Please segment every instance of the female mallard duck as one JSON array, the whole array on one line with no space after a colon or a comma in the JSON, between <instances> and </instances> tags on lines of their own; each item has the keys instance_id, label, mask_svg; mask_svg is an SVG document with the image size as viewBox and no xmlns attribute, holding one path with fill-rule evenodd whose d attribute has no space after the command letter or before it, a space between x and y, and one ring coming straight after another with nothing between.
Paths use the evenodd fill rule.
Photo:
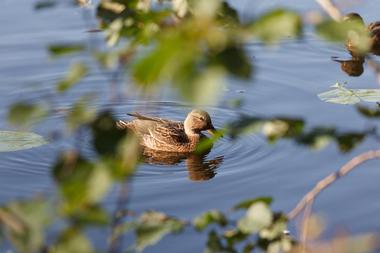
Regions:
<instances>
[{"instance_id":1,"label":"female mallard duck","mask_svg":"<svg viewBox=\"0 0 380 253\"><path fill-rule=\"evenodd\" d=\"M371 41L371 45L370 52L376 55L380 55L380 21L375 22L371 23L365 28L368 30ZM365 24L362 18L359 14L355 13L348 13L343 19L344 22L357 22L362 25L365 26ZM357 49L354 44L350 41L349 40L346 44L347 48L351 53L352 54L356 55L358 50Z\"/></svg>"},{"instance_id":2,"label":"female mallard duck","mask_svg":"<svg viewBox=\"0 0 380 253\"><path fill-rule=\"evenodd\" d=\"M214 133L215 129L207 112L200 110L192 110L187 116L184 122L173 121L156 117L148 117L137 113L127 114L136 118L131 121L123 121L121 120L117 122L117 127L121 129L131 129L140 139L141 145L150 149L159 151L176 152L194 152L202 136L202 131L207 131Z\"/></svg>"}]
</instances>

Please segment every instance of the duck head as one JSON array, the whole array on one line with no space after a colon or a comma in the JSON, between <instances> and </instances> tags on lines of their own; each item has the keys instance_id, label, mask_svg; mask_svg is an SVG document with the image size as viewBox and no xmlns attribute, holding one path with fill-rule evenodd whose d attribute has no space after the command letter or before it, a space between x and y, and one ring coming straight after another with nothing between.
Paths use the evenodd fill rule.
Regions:
<instances>
[{"instance_id":1,"label":"duck head","mask_svg":"<svg viewBox=\"0 0 380 253\"><path fill-rule=\"evenodd\" d=\"M209 114L205 111L197 109L195 109L190 112L187 116L184 122L184 126L186 134L190 135L199 134L203 131L207 131L211 133L211 134L215 134L216 130L213 125Z\"/></svg>"}]
</instances>

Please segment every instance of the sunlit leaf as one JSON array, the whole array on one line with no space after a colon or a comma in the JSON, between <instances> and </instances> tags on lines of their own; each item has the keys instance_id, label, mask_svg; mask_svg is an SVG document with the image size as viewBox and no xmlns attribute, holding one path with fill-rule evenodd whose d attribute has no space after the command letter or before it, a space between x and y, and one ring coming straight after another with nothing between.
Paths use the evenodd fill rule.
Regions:
<instances>
[{"instance_id":1,"label":"sunlit leaf","mask_svg":"<svg viewBox=\"0 0 380 253\"><path fill-rule=\"evenodd\" d=\"M77 43L75 44L53 44L48 46L48 48L49 52L52 57L59 57L64 56L69 54L73 54L85 50L85 46L82 44Z\"/></svg>"},{"instance_id":2,"label":"sunlit leaf","mask_svg":"<svg viewBox=\"0 0 380 253\"><path fill-rule=\"evenodd\" d=\"M361 101L370 102L380 102L380 89L349 89L339 84L337 84L329 91L321 93L317 96L323 101L332 103L343 104L355 104Z\"/></svg>"},{"instance_id":3,"label":"sunlit leaf","mask_svg":"<svg viewBox=\"0 0 380 253\"><path fill-rule=\"evenodd\" d=\"M0 152L6 152L15 151L33 148L36 147L43 145L47 143L45 139L41 136L34 133L28 132L3 131L0 131Z\"/></svg>"},{"instance_id":4,"label":"sunlit leaf","mask_svg":"<svg viewBox=\"0 0 380 253\"><path fill-rule=\"evenodd\" d=\"M267 204L263 202L258 202L253 204L248 208L248 209L245 216L239 220L237 225L240 230L245 233L255 233L271 225L273 219L273 215L271 210Z\"/></svg>"},{"instance_id":5,"label":"sunlit leaf","mask_svg":"<svg viewBox=\"0 0 380 253\"><path fill-rule=\"evenodd\" d=\"M177 15L177 16L182 18L183 17L187 14L188 10L188 0L172 0L172 7L174 11Z\"/></svg>"},{"instance_id":6,"label":"sunlit leaf","mask_svg":"<svg viewBox=\"0 0 380 253\"><path fill-rule=\"evenodd\" d=\"M20 127L26 127L31 125L40 121L47 115L48 111L48 110L45 106L37 104L23 102L19 102L12 105L8 112L8 116L7 117L9 122L14 125Z\"/></svg>"},{"instance_id":7,"label":"sunlit leaf","mask_svg":"<svg viewBox=\"0 0 380 253\"><path fill-rule=\"evenodd\" d=\"M217 210L210 210L212 211L208 211L194 218L192 223L195 228L200 231L205 229L208 225L213 224L217 224L221 226L226 226L228 221L227 220L227 219L223 213Z\"/></svg>"},{"instance_id":8,"label":"sunlit leaf","mask_svg":"<svg viewBox=\"0 0 380 253\"><path fill-rule=\"evenodd\" d=\"M86 65L83 63L76 63L72 65L71 65L69 70L64 79L58 82L57 87L58 92L63 92L67 90L82 79L88 73L88 69Z\"/></svg>"},{"instance_id":9,"label":"sunlit leaf","mask_svg":"<svg viewBox=\"0 0 380 253\"><path fill-rule=\"evenodd\" d=\"M262 202L268 205L270 205L271 204L273 199L270 197L258 197L260 198L250 199L246 200L241 202L237 204L233 207L234 210L243 209L247 209L255 203Z\"/></svg>"},{"instance_id":10,"label":"sunlit leaf","mask_svg":"<svg viewBox=\"0 0 380 253\"><path fill-rule=\"evenodd\" d=\"M150 246L155 244L163 238L167 234L175 232L179 232L183 227L183 222L175 218L166 215L162 213L153 211L148 211L150 212L146 212L139 217L136 229L136 249L141 252L145 247Z\"/></svg>"},{"instance_id":11,"label":"sunlit leaf","mask_svg":"<svg viewBox=\"0 0 380 253\"><path fill-rule=\"evenodd\" d=\"M353 47L357 48L358 51L363 53L368 52L371 46L371 40L368 32L365 27L363 23L359 21L343 22L337 22L330 20L329 21L325 21L321 23L316 26L317 33L318 33L323 37L328 40L337 42L348 43Z\"/></svg>"},{"instance_id":12,"label":"sunlit leaf","mask_svg":"<svg viewBox=\"0 0 380 253\"><path fill-rule=\"evenodd\" d=\"M292 38L300 36L302 31L302 24L301 17L297 13L290 11L282 9L276 9L269 12L260 17L259 19L255 20L251 27L253 35L257 37L264 42L269 43L274 43L286 38Z\"/></svg>"}]
</instances>

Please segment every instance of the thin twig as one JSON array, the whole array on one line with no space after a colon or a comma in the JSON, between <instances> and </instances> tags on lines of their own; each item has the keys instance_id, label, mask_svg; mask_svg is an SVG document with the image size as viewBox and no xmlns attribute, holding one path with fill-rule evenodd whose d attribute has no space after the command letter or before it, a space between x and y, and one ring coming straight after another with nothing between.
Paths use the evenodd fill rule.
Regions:
<instances>
[{"instance_id":1,"label":"thin twig","mask_svg":"<svg viewBox=\"0 0 380 253\"><path fill-rule=\"evenodd\" d=\"M380 158L380 150L372 150L374 151L369 151L361 154L355 157L343 166L336 172L334 172L318 182L313 189L306 194L298 203L294 209L288 213L288 219L294 219L308 204L312 203L319 194L338 179L346 175L358 166L365 162L369 160L376 159Z\"/></svg>"},{"instance_id":2,"label":"thin twig","mask_svg":"<svg viewBox=\"0 0 380 253\"><path fill-rule=\"evenodd\" d=\"M129 193L128 188L128 180L126 179L122 185L118 197L116 210L114 211L113 218L111 226L111 231L109 247L108 253L115 253L120 252L120 251L122 244L122 235L119 230L125 216L126 215L120 215L121 211L121 210L125 210L128 200Z\"/></svg>"},{"instance_id":3,"label":"thin twig","mask_svg":"<svg viewBox=\"0 0 380 253\"><path fill-rule=\"evenodd\" d=\"M331 18L338 22L342 20L342 14L338 7L330 0L316 0L316 1L325 11Z\"/></svg>"}]
</instances>

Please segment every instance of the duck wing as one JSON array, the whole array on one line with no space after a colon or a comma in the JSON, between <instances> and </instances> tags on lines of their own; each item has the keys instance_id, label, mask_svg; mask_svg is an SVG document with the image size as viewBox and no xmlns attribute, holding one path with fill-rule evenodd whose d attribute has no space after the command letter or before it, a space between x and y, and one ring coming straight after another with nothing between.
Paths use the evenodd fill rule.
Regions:
<instances>
[{"instance_id":1,"label":"duck wing","mask_svg":"<svg viewBox=\"0 0 380 253\"><path fill-rule=\"evenodd\" d=\"M160 143L164 145L176 145L185 143L187 141L187 137L185 133L183 123L179 122L175 122L169 121L167 122L162 122L158 124L153 128L149 130L150 135L155 141Z\"/></svg>"}]
</instances>

